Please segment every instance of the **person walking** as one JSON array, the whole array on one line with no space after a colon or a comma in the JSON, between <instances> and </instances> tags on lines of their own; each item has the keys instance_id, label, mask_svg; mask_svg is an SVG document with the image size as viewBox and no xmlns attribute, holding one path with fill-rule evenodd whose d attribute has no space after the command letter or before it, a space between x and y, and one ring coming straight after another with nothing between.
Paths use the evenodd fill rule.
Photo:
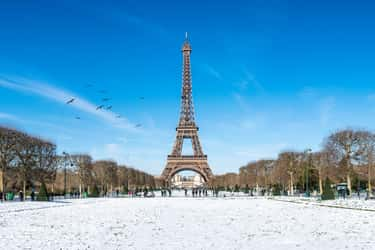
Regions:
<instances>
[{"instance_id":1,"label":"person walking","mask_svg":"<svg viewBox=\"0 0 375 250\"><path fill-rule=\"evenodd\" d=\"M32 190L31 195L31 201L34 201L35 199L35 194L34 190Z\"/></svg>"},{"instance_id":2,"label":"person walking","mask_svg":"<svg viewBox=\"0 0 375 250\"><path fill-rule=\"evenodd\" d=\"M20 201L24 201L24 195L22 190L20 190L19 193L19 197Z\"/></svg>"}]
</instances>

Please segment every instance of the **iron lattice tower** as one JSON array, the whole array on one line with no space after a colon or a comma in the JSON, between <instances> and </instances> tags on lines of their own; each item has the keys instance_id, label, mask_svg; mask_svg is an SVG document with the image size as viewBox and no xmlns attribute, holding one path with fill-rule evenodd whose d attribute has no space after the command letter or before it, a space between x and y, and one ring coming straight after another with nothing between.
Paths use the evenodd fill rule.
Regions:
<instances>
[{"instance_id":1,"label":"iron lattice tower","mask_svg":"<svg viewBox=\"0 0 375 250\"><path fill-rule=\"evenodd\" d=\"M198 173L208 182L212 179L213 175L207 161L207 155L204 155L198 136L198 128L195 122L195 118L192 93L191 65L190 58L192 50L187 35L182 48L183 61L182 80L181 109L179 123L176 129L176 137L172 152L168 157L166 166L162 173L162 178L169 184L172 177L177 173L184 170L191 170ZM185 139L190 139L193 149L193 155L183 155L182 153L183 143Z\"/></svg>"}]
</instances>

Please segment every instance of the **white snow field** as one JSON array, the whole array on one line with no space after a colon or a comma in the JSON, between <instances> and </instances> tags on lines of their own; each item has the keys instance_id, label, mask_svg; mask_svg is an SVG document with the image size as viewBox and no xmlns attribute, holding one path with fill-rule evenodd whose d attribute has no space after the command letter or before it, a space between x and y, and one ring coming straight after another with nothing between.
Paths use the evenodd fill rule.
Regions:
<instances>
[{"instance_id":1,"label":"white snow field","mask_svg":"<svg viewBox=\"0 0 375 250\"><path fill-rule=\"evenodd\" d=\"M216 198L186 198L182 197L158 198L108 198L73 200L46 203L32 202L11 202L0 204L0 249L96 249L100 250L115 249L238 249L354 249L375 249L375 212L318 206L312 203L294 203L263 198L238 197Z\"/></svg>"}]
</instances>

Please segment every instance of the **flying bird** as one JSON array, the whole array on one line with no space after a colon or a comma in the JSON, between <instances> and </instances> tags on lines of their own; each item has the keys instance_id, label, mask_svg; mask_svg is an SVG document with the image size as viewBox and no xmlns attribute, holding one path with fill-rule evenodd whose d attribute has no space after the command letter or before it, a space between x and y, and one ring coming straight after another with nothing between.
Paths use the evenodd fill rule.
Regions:
<instances>
[{"instance_id":1,"label":"flying bird","mask_svg":"<svg viewBox=\"0 0 375 250\"><path fill-rule=\"evenodd\" d=\"M82 119L78 116L76 117L74 118L78 120Z\"/></svg>"},{"instance_id":2,"label":"flying bird","mask_svg":"<svg viewBox=\"0 0 375 250\"><path fill-rule=\"evenodd\" d=\"M70 104L74 102L75 100L75 98L74 98L70 99L70 100L66 102L66 104Z\"/></svg>"},{"instance_id":3,"label":"flying bird","mask_svg":"<svg viewBox=\"0 0 375 250\"><path fill-rule=\"evenodd\" d=\"M106 102L112 99L110 98L102 98L103 103L104 102Z\"/></svg>"},{"instance_id":4,"label":"flying bird","mask_svg":"<svg viewBox=\"0 0 375 250\"><path fill-rule=\"evenodd\" d=\"M145 99L145 97L141 97L138 99L143 100Z\"/></svg>"},{"instance_id":5,"label":"flying bird","mask_svg":"<svg viewBox=\"0 0 375 250\"><path fill-rule=\"evenodd\" d=\"M107 91L105 90L100 90L97 92L102 93L107 93Z\"/></svg>"},{"instance_id":6,"label":"flying bird","mask_svg":"<svg viewBox=\"0 0 375 250\"><path fill-rule=\"evenodd\" d=\"M88 84L84 86L87 88L89 88L93 86L92 84Z\"/></svg>"},{"instance_id":7,"label":"flying bird","mask_svg":"<svg viewBox=\"0 0 375 250\"><path fill-rule=\"evenodd\" d=\"M116 118L121 118L121 115L117 115Z\"/></svg>"},{"instance_id":8,"label":"flying bird","mask_svg":"<svg viewBox=\"0 0 375 250\"><path fill-rule=\"evenodd\" d=\"M107 107L106 106L106 110L111 110L112 109L112 105L111 105Z\"/></svg>"},{"instance_id":9,"label":"flying bird","mask_svg":"<svg viewBox=\"0 0 375 250\"><path fill-rule=\"evenodd\" d=\"M138 128L142 126L141 124L138 124L134 127Z\"/></svg>"},{"instance_id":10,"label":"flying bird","mask_svg":"<svg viewBox=\"0 0 375 250\"><path fill-rule=\"evenodd\" d=\"M105 105L100 105L96 107L96 110L99 110L103 108L104 106Z\"/></svg>"}]
</instances>

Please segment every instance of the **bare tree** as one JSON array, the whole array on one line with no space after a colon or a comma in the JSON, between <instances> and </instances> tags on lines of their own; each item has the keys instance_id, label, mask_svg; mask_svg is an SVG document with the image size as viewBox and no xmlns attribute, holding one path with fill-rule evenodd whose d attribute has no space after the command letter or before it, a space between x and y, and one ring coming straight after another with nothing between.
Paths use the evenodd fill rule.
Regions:
<instances>
[{"instance_id":1,"label":"bare tree","mask_svg":"<svg viewBox=\"0 0 375 250\"><path fill-rule=\"evenodd\" d=\"M312 157L313 167L318 170L319 186L319 194L321 195L323 192L323 180L327 177L329 176L329 168L332 164L330 163L330 159L331 159L328 152L326 151L322 151L318 152L314 152L312 155Z\"/></svg>"},{"instance_id":2,"label":"bare tree","mask_svg":"<svg viewBox=\"0 0 375 250\"><path fill-rule=\"evenodd\" d=\"M16 139L18 132L15 130L3 127L0 127L0 191L3 195L2 196L2 200L6 199L5 198L5 177L7 169L11 167L14 163L16 156L16 143L17 143Z\"/></svg>"},{"instance_id":3,"label":"bare tree","mask_svg":"<svg viewBox=\"0 0 375 250\"><path fill-rule=\"evenodd\" d=\"M84 154L74 154L76 155L71 155L71 158L73 162L77 169L77 173L79 177L79 183L80 181L79 187L79 191L81 197L83 195L82 194L85 189L85 188L89 188L89 185L92 179L92 159L90 155Z\"/></svg>"},{"instance_id":4,"label":"bare tree","mask_svg":"<svg viewBox=\"0 0 375 250\"><path fill-rule=\"evenodd\" d=\"M128 168L125 166L118 166L118 182L117 186L121 188L123 189L121 190L128 190L129 186L128 179Z\"/></svg>"},{"instance_id":5,"label":"bare tree","mask_svg":"<svg viewBox=\"0 0 375 250\"><path fill-rule=\"evenodd\" d=\"M367 131L355 131L351 129L347 129L334 133L324 140L324 148L333 158L335 162L336 167L340 168L342 173L346 173L346 178L350 196L352 192L352 184L351 179L353 172L353 165L357 164L362 150L363 150L361 142L362 138L363 140L364 135L368 133Z\"/></svg>"},{"instance_id":6,"label":"bare tree","mask_svg":"<svg viewBox=\"0 0 375 250\"><path fill-rule=\"evenodd\" d=\"M375 134L370 132L368 132L362 134L361 147L361 152L360 156L361 162L365 165L367 165L367 188L370 195L372 194L372 169L374 164L375 154Z\"/></svg>"},{"instance_id":7,"label":"bare tree","mask_svg":"<svg viewBox=\"0 0 375 250\"><path fill-rule=\"evenodd\" d=\"M37 139L30 136L25 133L20 133L17 137L16 151L17 159L17 167L19 178L22 182L22 189L25 196L26 194L26 190L27 182L31 181L33 172L36 166L36 160L37 162L36 154L37 156L36 147Z\"/></svg>"},{"instance_id":8,"label":"bare tree","mask_svg":"<svg viewBox=\"0 0 375 250\"><path fill-rule=\"evenodd\" d=\"M107 191L112 192L113 190L113 186L116 185L117 181L117 163L113 161L103 160L99 161L97 161L93 163L93 175L97 181L100 185L103 192Z\"/></svg>"},{"instance_id":9,"label":"bare tree","mask_svg":"<svg viewBox=\"0 0 375 250\"><path fill-rule=\"evenodd\" d=\"M36 167L34 171L36 179L40 182L49 183L53 183L56 176L57 164L56 147L53 143L40 139L35 141L36 164Z\"/></svg>"},{"instance_id":10,"label":"bare tree","mask_svg":"<svg viewBox=\"0 0 375 250\"><path fill-rule=\"evenodd\" d=\"M289 180L288 184L290 196L294 194L295 184L295 179L296 175L301 175L301 167L300 169L301 164L300 163L302 158L301 157L301 153L293 151L287 151L280 153L278 157L278 166L280 169L280 171L285 171L287 172L289 176Z\"/></svg>"}]
</instances>

